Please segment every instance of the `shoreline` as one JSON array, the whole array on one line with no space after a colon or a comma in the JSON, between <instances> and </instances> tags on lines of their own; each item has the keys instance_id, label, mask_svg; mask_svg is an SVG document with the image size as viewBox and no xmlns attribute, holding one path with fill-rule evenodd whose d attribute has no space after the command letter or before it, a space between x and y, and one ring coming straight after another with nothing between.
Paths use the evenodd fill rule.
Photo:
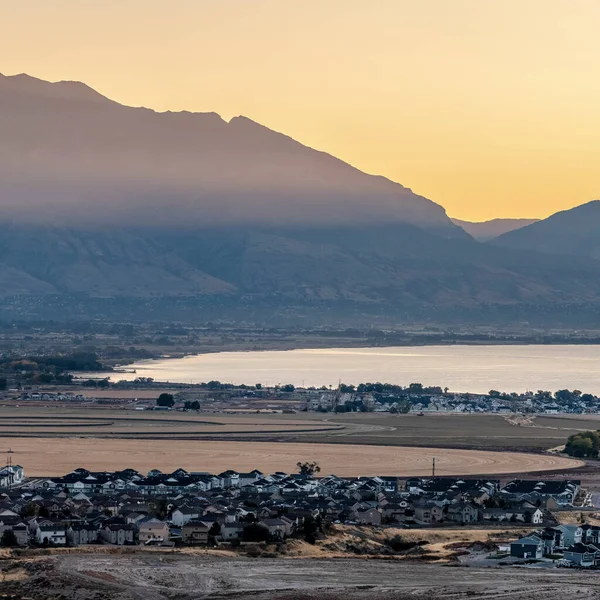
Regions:
<instances>
[{"instance_id":1,"label":"shoreline","mask_svg":"<svg viewBox=\"0 0 600 600\"><path fill-rule=\"evenodd\" d=\"M338 344L316 345L308 342L304 344L278 344L274 347L229 348L225 346L209 351L201 347L189 352L163 354L159 357L114 365L113 371L72 372L76 381L109 378L113 386L122 380L130 384L139 377L151 377L154 383L163 385L194 386L214 380L227 384L253 386L256 380L266 388L281 384L292 383L297 388L320 388L341 382L357 385L362 382L375 381L405 386L411 381L419 381L425 386L442 386L454 393L467 394L487 394L490 389L521 393L534 389L582 389L584 393L595 393L590 377L590 373L576 367L551 369L546 374L537 372L533 367L536 360L543 358L550 361L565 357L557 356L557 349L563 348L567 360L571 360L570 351L584 359L593 359L600 344L582 343L573 344L516 342L476 343L438 343L410 345L354 344ZM465 380L468 369L486 360L489 380L475 377L471 383ZM533 362L531 370L523 370L518 356L513 356L512 349L517 354L531 348L533 354L543 348L546 354L519 357ZM260 362L267 352L275 364L277 356L282 357L281 364L268 369L269 360ZM285 356L295 351L300 359L297 365ZM328 371L323 368L328 356L336 354ZM514 377L504 377L500 366L508 361L507 372ZM398 368L394 370L390 366L390 357L398 362ZM463 371L457 369L457 360L466 362ZM444 361L449 362L446 371L438 366ZM407 359L413 362L412 371L407 370ZM431 373L440 373L438 380L431 380ZM354 369L349 367L347 358L355 361ZM358 359L359 350L364 350L364 360ZM374 363L380 353L388 357ZM474 373L483 373L486 369L480 366ZM437 349L441 355L431 354ZM181 361L173 368L175 360ZM196 358L198 363L189 365ZM549 375L548 381L544 381L545 375Z\"/></svg>"}]
</instances>

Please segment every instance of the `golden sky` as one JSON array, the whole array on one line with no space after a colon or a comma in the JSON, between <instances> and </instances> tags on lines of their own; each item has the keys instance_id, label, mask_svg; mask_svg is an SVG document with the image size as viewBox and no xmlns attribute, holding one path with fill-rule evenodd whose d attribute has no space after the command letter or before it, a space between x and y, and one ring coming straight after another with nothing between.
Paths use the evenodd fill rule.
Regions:
<instances>
[{"instance_id":1,"label":"golden sky","mask_svg":"<svg viewBox=\"0 0 600 600\"><path fill-rule=\"evenodd\" d=\"M0 0L0 73L27 73L47 80L78 79L119 102L162 110L216 111L227 119L240 113L305 143L333 154L366 171L387 176L443 205L451 216L474 220L498 217L541 217L600 197L600 0Z\"/></svg>"}]
</instances>

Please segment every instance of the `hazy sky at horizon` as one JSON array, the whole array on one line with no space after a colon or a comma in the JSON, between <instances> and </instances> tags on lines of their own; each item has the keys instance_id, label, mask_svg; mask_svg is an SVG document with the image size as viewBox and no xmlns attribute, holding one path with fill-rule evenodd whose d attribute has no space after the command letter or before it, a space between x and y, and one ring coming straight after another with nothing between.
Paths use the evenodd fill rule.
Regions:
<instances>
[{"instance_id":1,"label":"hazy sky at horizon","mask_svg":"<svg viewBox=\"0 0 600 600\"><path fill-rule=\"evenodd\" d=\"M451 216L473 220L501 217L541 217L600 197L600 46L597 31L600 20L600 0L303 0L30 0L19 2L0 0L0 72L8 75L23 72L48 80L78 79L121 103L163 110L215 111L227 119L240 113L305 143L333 154L366 171L386 176L443 205Z\"/></svg>"}]
</instances>

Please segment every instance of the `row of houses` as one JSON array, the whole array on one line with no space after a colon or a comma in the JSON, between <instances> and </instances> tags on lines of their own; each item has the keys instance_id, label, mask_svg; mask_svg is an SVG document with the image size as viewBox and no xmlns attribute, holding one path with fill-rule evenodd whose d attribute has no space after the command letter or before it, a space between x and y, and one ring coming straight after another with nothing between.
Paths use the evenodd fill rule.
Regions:
<instances>
[{"instance_id":1,"label":"row of houses","mask_svg":"<svg viewBox=\"0 0 600 600\"><path fill-rule=\"evenodd\" d=\"M600 566L600 527L587 524L582 525L559 525L555 527L547 527L515 541L510 544L510 553L513 558L539 560L546 556L556 557L561 556L564 562L581 567L595 567Z\"/></svg>"},{"instance_id":2,"label":"row of houses","mask_svg":"<svg viewBox=\"0 0 600 600\"><path fill-rule=\"evenodd\" d=\"M63 476L25 481L20 466L13 475L20 477L19 486L8 486L0 496L0 536L10 529L19 544L59 545L68 544L206 544L211 540L217 543L250 538L250 526L257 526L271 539L283 539L303 531L307 518L324 522L346 522L374 526L402 523L407 526L461 524L483 521L542 524L546 520L548 507L573 502L579 491L578 481L513 481L502 487L497 480L454 478L417 478L402 480L395 477L340 477L333 475L318 478L300 474L225 471L217 475L178 469L169 474L154 469L145 475L131 468L113 472L94 472L81 468Z\"/></svg>"}]
</instances>

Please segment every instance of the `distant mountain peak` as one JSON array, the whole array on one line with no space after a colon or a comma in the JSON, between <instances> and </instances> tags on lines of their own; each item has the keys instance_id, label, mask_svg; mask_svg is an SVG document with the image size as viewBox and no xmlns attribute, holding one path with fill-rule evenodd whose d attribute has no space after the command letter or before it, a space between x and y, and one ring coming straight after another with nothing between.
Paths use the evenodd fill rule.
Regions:
<instances>
[{"instance_id":1,"label":"distant mountain peak","mask_svg":"<svg viewBox=\"0 0 600 600\"><path fill-rule=\"evenodd\" d=\"M0 89L10 89L15 92L30 94L34 94L41 97L71 100L112 103L113 101L96 91L85 83L75 81L63 80L55 82L51 82L34 77L24 73L9 76L0 74Z\"/></svg>"},{"instance_id":2,"label":"distant mountain peak","mask_svg":"<svg viewBox=\"0 0 600 600\"><path fill-rule=\"evenodd\" d=\"M277 132L244 116L233 117L228 123L215 113L177 112L157 112L150 109L126 106L106 98L81 82L63 81L53 83L23 74L0 77L0 157L0 192L5 218L42 222L59 217L70 224L160 224L188 228L227 224L251 226L292 225L296 226L407 223L451 237L467 236L450 222L443 207L386 178L371 175L329 154L309 147L283 133Z\"/></svg>"}]
</instances>

